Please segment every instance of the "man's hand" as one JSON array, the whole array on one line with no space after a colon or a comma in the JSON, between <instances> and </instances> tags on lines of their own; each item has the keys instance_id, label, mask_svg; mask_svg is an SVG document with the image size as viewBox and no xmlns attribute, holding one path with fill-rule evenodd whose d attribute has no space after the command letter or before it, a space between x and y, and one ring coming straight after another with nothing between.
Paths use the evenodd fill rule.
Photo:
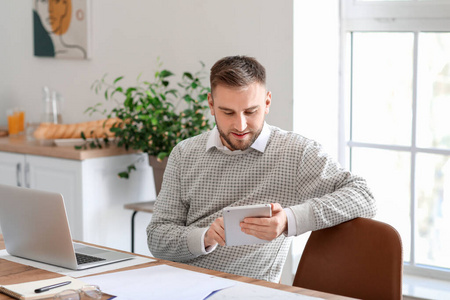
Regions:
<instances>
[{"instance_id":1,"label":"man's hand","mask_svg":"<svg viewBox=\"0 0 450 300\"><path fill-rule=\"evenodd\" d=\"M268 218L263 217L261 218L246 218L240 223L241 229L244 233L252 235L261 239L268 240L270 241L276 238L285 231L287 230L287 218L286 214L280 204L276 203L271 203L272 209L272 217Z\"/></svg>"},{"instance_id":2,"label":"man's hand","mask_svg":"<svg viewBox=\"0 0 450 300\"><path fill-rule=\"evenodd\" d=\"M207 231L204 238L204 242L205 248L216 245L217 243L222 246L225 246L225 239L224 226L223 217L220 217L215 220Z\"/></svg>"}]
</instances>

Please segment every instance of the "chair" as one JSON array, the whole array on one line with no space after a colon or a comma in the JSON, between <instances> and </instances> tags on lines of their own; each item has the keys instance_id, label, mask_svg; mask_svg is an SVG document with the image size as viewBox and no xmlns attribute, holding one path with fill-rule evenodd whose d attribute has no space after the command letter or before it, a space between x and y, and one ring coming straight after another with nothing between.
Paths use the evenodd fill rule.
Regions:
<instances>
[{"instance_id":1,"label":"chair","mask_svg":"<svg viewBox=\"0 0 450 300\"><path fill-rule=\"evenodd\" d=\"M397 231L391 226L385 223L365 218L357 218L332 227L312 232L307 242L298 266L297 272L293 282L294 286L362 299L402 299L402 274L403 264L401 239Z\"/></svg>"}]
</instances>

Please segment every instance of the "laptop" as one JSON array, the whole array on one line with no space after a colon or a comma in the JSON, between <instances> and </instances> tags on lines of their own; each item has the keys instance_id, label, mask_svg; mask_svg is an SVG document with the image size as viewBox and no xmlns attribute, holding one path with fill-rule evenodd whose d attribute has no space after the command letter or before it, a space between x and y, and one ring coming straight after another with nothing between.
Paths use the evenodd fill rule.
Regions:
<instances>
[{"instance_id":1,"label":"laptop","mask_svg":"<svg viewBox=\"0 0 450 300\"><path fill-rule=\"evenodd\" d=\"M68 222L62 194L5 185L0 185L0 226L2 231L7 252L11 255L63 267L74 270L80 270L134 258L134 255L99 248L73 242Z\"/></svg>"}]
</instances>

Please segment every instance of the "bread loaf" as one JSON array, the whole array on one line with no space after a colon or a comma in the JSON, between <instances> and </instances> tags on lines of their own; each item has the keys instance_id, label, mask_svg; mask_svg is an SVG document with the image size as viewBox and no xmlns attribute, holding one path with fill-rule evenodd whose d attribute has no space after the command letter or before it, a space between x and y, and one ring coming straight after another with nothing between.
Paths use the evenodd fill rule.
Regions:
<instances>
[{"instance_id":1,"label":"bread loaf","mask_svg":"<svg viewBox=\"0 0 450 300\"><path fill-rule=\"evenodd\" d=\"M71 124L41 123L34 133L34 137L37 139L58 139L81 138L81 132L83 132L86 138L90 138L95 137L102 138L106 136L111 137L115 136L110 130L114 123L121 122L119 119L103 119L101 120Z\"/></svg>"}]
</instances>

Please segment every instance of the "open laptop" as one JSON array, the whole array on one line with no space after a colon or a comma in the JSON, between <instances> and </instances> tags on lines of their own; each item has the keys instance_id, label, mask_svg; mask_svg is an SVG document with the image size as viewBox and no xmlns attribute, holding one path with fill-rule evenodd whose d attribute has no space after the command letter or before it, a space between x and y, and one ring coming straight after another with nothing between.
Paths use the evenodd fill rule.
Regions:
<instances>
[{"instance_id":1,"label":"open laptop","mask_svg":"<svg viewBox=\"0 0 450 300\"><path fill-rule=\"evenodd\" d=\"M0 185L0 226L2 231L7 252L11 255L59 266L75 270L85 269L133 258L133 255L84 245L80 243L73 243L68 222L62 194L4 185Z\"/></svg>"}]
</instances>

